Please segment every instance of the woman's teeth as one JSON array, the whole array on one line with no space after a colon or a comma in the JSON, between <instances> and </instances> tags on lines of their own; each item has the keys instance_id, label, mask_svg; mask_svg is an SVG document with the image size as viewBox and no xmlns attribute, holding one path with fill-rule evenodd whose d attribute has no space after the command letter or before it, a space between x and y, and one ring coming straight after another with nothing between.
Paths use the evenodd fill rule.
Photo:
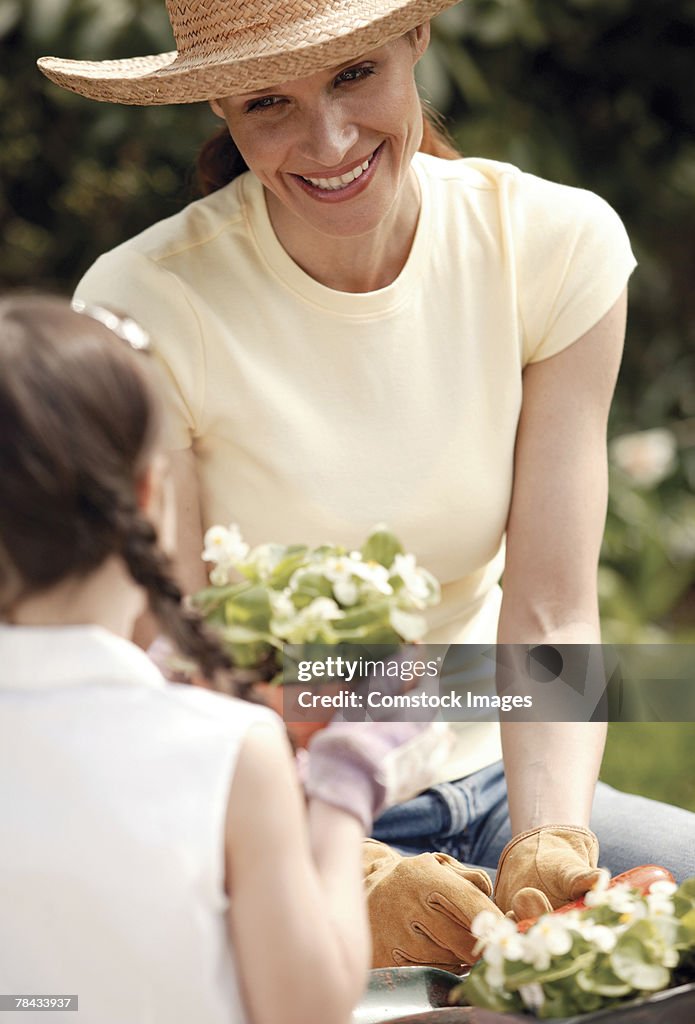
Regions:
<instances>
[{"instance_id":1,"label":"woman's teeth","mask_svg":"<svg viewBox=\"0 0 695 1024\"><path fill-rule=\"evenodd\" d=\"M304 178L309 182L316 187L326 190L334 190L342 188L358 178L369 166L372 156L360 165L338 177L324 178Z\"/></svg>"}]
</instances>

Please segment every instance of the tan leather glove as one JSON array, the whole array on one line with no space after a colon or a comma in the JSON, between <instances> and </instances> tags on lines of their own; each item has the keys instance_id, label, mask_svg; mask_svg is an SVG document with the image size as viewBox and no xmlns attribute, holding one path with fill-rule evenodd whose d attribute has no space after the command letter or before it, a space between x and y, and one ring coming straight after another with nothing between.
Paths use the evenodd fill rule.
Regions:
<instances>
[{"instance_id":1,"label":"tan leather glove","mask_svg":"<svg viewBox=\"0 0 695 1024\"><path fill-rule=\"evenodd\" d=\"M497 911L490 898L492 890L490 879L484 871L466 867L450 856L439 853L405 857L376 840L365 840L363 847L363 864L373 949L373 967L425 965L455 971L477 959L472 951L476 941L470 930L471 921L481 910Z\"/></svg>"},{"instance_id":2,"label":"tan leather glove","mask_svg":"<svg viewBox=\"0 0 695 1024\"><path fill-rule=\"evenodd\" d=\"M520 920L546 913L584 895L606 871L597 868L599 847L597 837L590 830L577 826L548 825L519 834L508 843L500 856L496 878L494 900L500 909Z\"/></svg>"}]
</instances>

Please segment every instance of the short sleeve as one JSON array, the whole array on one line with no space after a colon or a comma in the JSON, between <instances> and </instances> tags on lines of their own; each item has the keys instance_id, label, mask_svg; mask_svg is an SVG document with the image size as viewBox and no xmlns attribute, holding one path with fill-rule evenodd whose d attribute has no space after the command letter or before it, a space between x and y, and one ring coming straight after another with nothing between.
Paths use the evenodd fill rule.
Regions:
<instances>
[{"instance_id":1,"label":"short sleeve","mask_svg":"<svg viewBox=\"0 0 695 1024\"><path fill-rule=\"evenodd\" d=\"M536 362L551 357L570 345L594 326L616 302L636 264L625 228L615 211L600 197L588 191L545 181L530 174L519 174L512 187L510 206L520 311L523 333L523 363Z\"/></svg>"},{"instance_id":2,"label":"short sleeve","mask_svg":"<svg viewBox=\"0 0 695 1024\"><path fill-rule=\"evenodd\" d=\"M204 402L204 356L199 322L182 281L155 260L127 244L100 257L84 276L76 288L75 296L88 304L102 305L118 313L130 316L148 332L156 359L162 370L159 377L164 409L163 442L168 450L178 450L190 447L193 439L198 433Z\"/></svg>"}]
</instances>

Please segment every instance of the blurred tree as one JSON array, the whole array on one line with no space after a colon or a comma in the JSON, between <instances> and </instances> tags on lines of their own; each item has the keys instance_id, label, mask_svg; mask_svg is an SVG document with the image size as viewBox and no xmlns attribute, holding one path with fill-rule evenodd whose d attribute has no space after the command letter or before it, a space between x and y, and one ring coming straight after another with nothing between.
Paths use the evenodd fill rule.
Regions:
<instances>
[{"instance_id":1,"label":"blurred tree","mask_svg":"<svg viewBox=\"0 0 695 1024\"><path fill-rule=\"evenodd\" d=\"M88 59L115 58L173 49L173 39L162 0L37 0L0 0L0 140L0 230L3 242L0 276L3 285L42 285L69 291L96 256L160 218L170 215L194 197L191 170L197 146L211 131L216 120L205 105L151 108L133 108L93 103L52 86L35 68L35 59L45 53Z\"/></svg>"}]
</instances>

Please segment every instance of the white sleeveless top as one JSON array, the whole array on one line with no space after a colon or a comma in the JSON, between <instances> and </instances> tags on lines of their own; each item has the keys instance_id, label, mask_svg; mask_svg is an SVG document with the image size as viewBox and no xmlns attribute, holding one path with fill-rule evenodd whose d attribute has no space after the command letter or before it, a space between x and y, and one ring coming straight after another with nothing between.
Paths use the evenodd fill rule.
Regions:
<instances>
[{"instance_id":1,"label":"white sleeveless top","mask_svg":"<svg viewBox=\"0 0 695 1024\"><path fill-rule=\"evenodd\" d=\"M226 924L228 902L224 888L224 826L229 790L242 737L254 722L281 721L269 710L196 688L168 684L140 648L94 626L42 628L0 626L0 993L78 994L80 1012L51 1012L51 1024L241 1024L245 1021ZM45 1012L25 1012L22 1022L45 1021Z\"/></svg>"}]
</instances>

